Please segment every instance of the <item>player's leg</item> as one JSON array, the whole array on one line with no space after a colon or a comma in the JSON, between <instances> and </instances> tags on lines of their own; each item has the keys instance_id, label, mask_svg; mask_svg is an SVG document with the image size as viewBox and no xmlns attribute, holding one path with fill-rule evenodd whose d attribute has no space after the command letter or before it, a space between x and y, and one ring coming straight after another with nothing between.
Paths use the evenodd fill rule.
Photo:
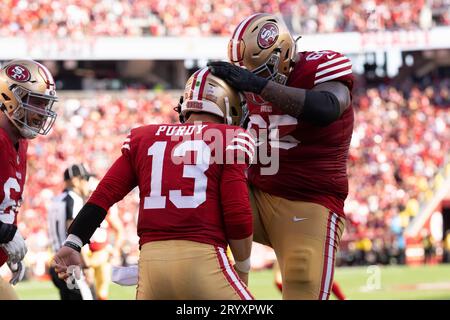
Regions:
<instances>
[{"instance_id":1,"label":"player's leg","mask_svg":"<svg viewBox=\"0 0 450 320\"><path fill-rule=\"evenodd\" d=\"M322 206L312 203L291 201L266 194L262 194L268 202L272 202L276 208L276 212L272 217L268 225L268 234L279 261L283 282L283 299L328 299L334 275L334 265L336 253L344 226L343 219Z\"/></svg>"},{"instance_id":2,"label":"player's leg","mask_svg":"<svg viewBox=\"0 0 450 320\"><path fill-rule=\"evenodd\" d=\"M150 265L151 261L150 261L152 253L150 246L151 243L146 243L141 247L139 260L138 263L138 283L136 289L136 300L149 300L154 299L153 289L150 282L151 278Z\"/></svg>"},{"instance_id":3,"label":"player's leg","mask_svg":"<svg viewBox=\"0 0 450 320\"><path fill-rule=\"evenodd\" d=\"M18 297L11 285L7 282L1 278L0 279L0 300L18 300Z\"/></svg>"},{"instance_id":4,"label":"player's leg","mask_svg":"<svg viewBox=\"0 0 450 320\"><path fill-rule=\"evenodd\" d=\"M346 298L342 290L336 281L333 281L332 290L333 293L335 297L339 300L346 300Z\"/></svg>"},{"instance_id":5,"label":"player's leg","mask_svg":"<svg viewBox=\"0 0 450 320\"><path fill-rule=\"evenodd\" d=\"M253 241L257 242L264 245L271 246L267 233L266 228L266 224L270 218L272 211L272 207L268 205L263 197L260 197L260 190L250 185L249 186L248 190L253 216Z\"/></svg>"},{"instance_id":6,"label":"player's leg","mask_svg":"<svg viewBox=\"0 0 450 320\"><path fill-rule=\"evenodd\" d=\"M111 273L112 271L111 264L107 261L99 267L99 273L97 283L98 283L98 287L97 291L98 295L98 299L102 300L106 300L108 299L109 291L109 286L111 278Z\"/></svg>"},{"instance_id":7,"label":"player's leg","mask_svg":"<svg viewBox=\"0 0 450 320\"><path fill-rule=\"evenodd\" d=\"M96 256L97 264L95 270L95 279L96 297L100 300L104 300L108 299L109 289L109 285L111 278L111 266L109 262L109 258L110 254L106 247L96 252Z\"/></svg>"},{"instance_id":8,"label":"player's leg","mask_svg":"<svg viewBox=\"0 0 450 320\"><path fill-rule=\"evenodd\" d=\"M274 275L274 281L275 285L280 292L282 292L282 276L278 261L276 261L273 267Z\"/></svg>"}]
</instances>

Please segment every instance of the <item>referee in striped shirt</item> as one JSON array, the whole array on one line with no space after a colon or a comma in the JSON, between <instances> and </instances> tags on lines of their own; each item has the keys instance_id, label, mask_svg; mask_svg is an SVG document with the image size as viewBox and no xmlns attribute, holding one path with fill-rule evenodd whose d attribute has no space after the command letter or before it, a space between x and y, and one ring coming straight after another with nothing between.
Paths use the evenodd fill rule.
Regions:
<instances>
[{"instance_id":1,"label":"referee in striped shirt","mask_svg":"<svg viewBox=\"0 0 450 320\"><path fill-rule=\"evenodd\" d=\"M54 198L48 210L48 227L50 240L54 253L58 252L67 236L67 229L82 207L89 196L89 188L88 181L90 177L95 176L87 171L83 164L75 164L64 170L64 188L63 192ZM64 280L59 279L57 274L53 268L50 268L50 273L53 283L59 289L61 300L83 300L82 295L78 289L74 289L70 290Z\"/></svg>"}]
</instances>

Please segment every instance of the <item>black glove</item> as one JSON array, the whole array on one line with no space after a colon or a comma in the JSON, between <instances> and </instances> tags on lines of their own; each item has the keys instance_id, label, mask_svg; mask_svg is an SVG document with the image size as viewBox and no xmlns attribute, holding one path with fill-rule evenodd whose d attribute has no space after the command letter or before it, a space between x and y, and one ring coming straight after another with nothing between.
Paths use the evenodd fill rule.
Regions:
<instances>
[{"instance_id":1,"label":"black glove","mask_svg":"<svg viewBox=\"0 0 450 320\"><path fill-rule=\"evenodd\" d=\"M259 95L262 91L266 85L269 80L258 76L247 70L238 66L231 64L227 62L219 61L214 61L207 64L212 74L222 79L237 90L240 91L251 92Z\"/></svg>"}]
</instances>

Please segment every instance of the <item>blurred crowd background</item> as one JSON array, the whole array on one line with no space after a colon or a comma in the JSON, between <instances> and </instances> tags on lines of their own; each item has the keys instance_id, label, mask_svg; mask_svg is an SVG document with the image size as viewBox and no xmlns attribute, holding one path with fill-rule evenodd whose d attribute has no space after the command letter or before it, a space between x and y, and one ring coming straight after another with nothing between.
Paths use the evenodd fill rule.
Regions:
<instances>
[{"instance_id":1,"label":"blurred crowd background","mask_svg":"<svg viewBox=\"0 0 450 320\"><path fill-rule=\"evenodd\" d=\"M380 74L376 62L366 63L356 75L356 87L353 93L353 105L355 109L355 125L348 163L350 190L345 209L348 219L338 258L338 265L351 265L405 263L405 244L404 230L450 175L450 63L437 65L421 72L420 76L414 75L412 57L421 68L427 61L419 59L422 55L417 53L404 60L410 60L397 78L388 78L385 72ZM66 38L75 39L104 36L124 37L229 36L240 21L255 12L277 12L282 15L293 34L418 30L450 26L450 0L352 1L348 0L262 1L200 0L171 1L165 0L2 0L0 4L0 37ZM182 87L173 83L163 82L153 74L151 87L135 76L122 80L118 71L126 68L124 62L82 61L46 61L52 71L59 69L56 75L59 88L70 89L82 82L83 91L59 90L58 119L50 135L30 142L28 178L18 224L27 240L29 252L26 258L32 276L44 276L51 256L46 225L47 208L52 198L63 190L63 171L72 163L84 163L100 179L119 154L121 145L130 128L145 124L177 122L179 116L172 110L178 102ZM134 263L137 257L136 217L138 206L138 195L135 189L131 196L119 203L118 208L126 233L121 263ZM271 266L275 258L270 249L256 245L252 262L255 269ZM433 255L436 244L430 234L423 232L422 239L426 254ZM176 80L182 84L199 65L185 65L184 78ZM450 234L444 236L443 249L450 259ZM164 72L176 69L171 62L149 63L166 67ZM121 80L123 85L114 85Z\"/></svg>"},{"instance_id":2,"label":"blurred crowd background","mask_svg":"<svg viewBox=\"0 0 450 320\"><path fill-rule=\"evenodd\" d=\"M0 5L0 36L8 36L45 34L57 37L117 36L185 36L200 35L204 36L229 35L237 24L246 17L256 12L281 13L286 22L293 32L303 34L341 32L361 32L387 30L401 30L428 29L432 27L450 25L449 0L430 1L424 0L390 0L386 1L372 0L367 1L355 0L306 0L302 1L288 0L235 1L231 0L192 0L180 1L156 0L3 0Z\"/></svg>"}]
</instances>

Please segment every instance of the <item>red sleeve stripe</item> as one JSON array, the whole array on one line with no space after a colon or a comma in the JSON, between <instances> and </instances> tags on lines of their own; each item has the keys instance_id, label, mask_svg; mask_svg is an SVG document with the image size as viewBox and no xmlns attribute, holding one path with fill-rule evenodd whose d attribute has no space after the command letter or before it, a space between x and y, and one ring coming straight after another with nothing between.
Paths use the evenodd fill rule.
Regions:
<instances>
[{"instance_id":1,"label":"red sleeve stripe","mask_svg":"<svg viewBox=\"0 0 450 320\"><path fill-rule=\"evenodd\" d=\"M256 144L255 140L247 133L241 132L240 134L239 132L237 136L239 136L243 137L248 140L254 145Z\"/></svg>"},{"instance_id":2,"label":"red sleeve stripe","mask_svg":"<svg viewBox=\"0 0 450 320\"><path fill-rule=\"evenodd\" d=\"M331 65L335 64L344 60L345 60L349 61L347 57L343 56L342 56L335 59L333 59L318 65L317 69L320 69L328 66Z\"/></svg>"},{"instance_id":3,"label":"red sleeve stripe","mask_svg":"<svg viewBox=\"0 0 450 320\"><path fill-rule=\"evenodd\" d=\"M337 73L324 77L315 80L314 85L328 81L335 79L336 79L345 75L351 74L352 72L351 68L349 68L341 72Z\"/></svg>"},{"instance_id":4,"label":"red sleeve stripe","mask_svg":"<svg viewBox=\"0 0 450 320\"><path fill-rule=\"evenodd\" d=\"M238 138L233 138L231 142L236 142L241 143L246 146L248 146L248 149L249 147L251 151L253 154L255 150L254 149L254 145L250 142L246 140Z\"/></svg>"},{"instance_id":5,"label":"red sleeve stripe","mask_svg":"<svg viewBox=\"0 0 450 320\"><path fill-rule=\"evenodd\" d=\"M321 71L316 73L315 77L316 79L323 75L339 69L341 69L349 67L351 68L352 65L350 61L343 63L341 63L332 67L327 67L329 68L324 69Z\"/></svg>"}]
</instances>

